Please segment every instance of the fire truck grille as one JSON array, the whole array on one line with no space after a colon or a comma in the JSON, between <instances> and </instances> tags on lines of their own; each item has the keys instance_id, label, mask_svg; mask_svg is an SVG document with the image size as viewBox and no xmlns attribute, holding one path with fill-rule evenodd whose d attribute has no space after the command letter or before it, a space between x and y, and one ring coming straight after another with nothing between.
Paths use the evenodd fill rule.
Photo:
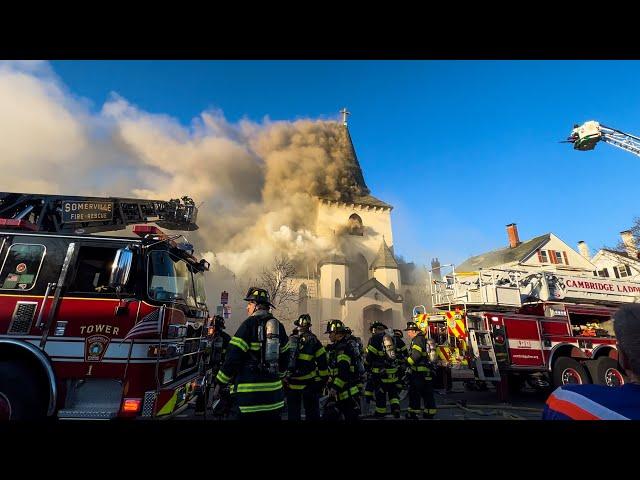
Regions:
<instances>
[{"instance_id":1,"label":"fire truck grille","mask_svg":"<svg viewBox=\"0 0 640 480\"><path fill-rule=\"evenodd\" d=\"M8 331L9 334L25 334L29 332L38 303L36 302L17 302Z\"/></svg>"},{"instance_id":2,"label":"fire truck grille","mask_svg":"<svg viewBox=\"0 0 640 480\"><path fill-rule=\"evenodd\" d=\"M156 397L156 393L154 391L150 391L145 393L143 404L142 412L141 417L151 417L153 414L153 410L155 402Z\"/></svg>"}]
</instances>

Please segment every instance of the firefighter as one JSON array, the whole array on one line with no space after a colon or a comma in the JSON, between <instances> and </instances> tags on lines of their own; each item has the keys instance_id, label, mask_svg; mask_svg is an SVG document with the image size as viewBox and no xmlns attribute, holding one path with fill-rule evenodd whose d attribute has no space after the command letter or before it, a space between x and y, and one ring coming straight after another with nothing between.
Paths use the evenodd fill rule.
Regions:
<instances>
[{"instance_id":1,"label":"firefighter","mask_svg":"<svg viewBox=\"0 0 640 480\"><path fill-rule=\"evenodd\" d=\"M417 413L422 412L425 419L430 419L434 417L436 413L436 407L433 390L433 370L429 354L432 347L427 345L427 341L424 334L414 322L407 322L407 327L405 330L411 339L407 364L410 370L409 379L409 408L406 419L418 419ZM424 403L424 410L420 409L421 403L421 399Z\"/></svg>"},{"instance_id":2,"label":"firefighter","mask_svg":"<svg viewBox=\"0 0 640 480\"><path fill-rule=\"evenodd\" d=\"M231 336L224 331L225 327L225 322L223 317L219 315L215 315L211 324L214 329L211 351L210 362L212 369L212 376L215 377L220 368L223 364L224 360ZM196 401L195 410L195 415L205 415L205 407L207 400L204 395L199 395ZM229 402L225 401L220 401L216 410L224 416L228 413Z\"/></svg>"},{"instance_id":3,"label":"firefighter","mask_svg":"<svg viewBox=\"0 0 640 480\"><path fill-rule=\"evenodd\" d=\"M370 374L368 389L373 390L376 404L374 417L383 419L387 414L386 404L388 395L392 413L395 419L400 417L400 405L398 389L396 385L399 381L397 374L398 370L396 351L396 341L395 337L387 333L387 327L379 322L374 322L370 327L375 333L369 341L367 348L367 362Z\"/></svg>"},{"instance_id":4,"label":"firefighter","mask_svg":"<svg viewBox=\"0 0 640 480\"><path fill-rule=\"evenodd\" d=\"M301 408L304 404L305 416L306 420L320 420L320 394L328 380L328 373L327 352L319 340L311 331L311 318L309 314L302 314L294 323L297 333L292 334L289 339L289 362L285 378L288 420L301 420Z\"/></svg>"},{"instance_id":5,"label":"firefighter","mask_svg":"<svg viewBox=\"0 0 640 480\"><path fill-rule=\"evenodd\" d=\"M399 380L396 386L399 393L406 388L402 380L405 375L405 371L406 359L408 355L408 350L406 344L403 339L403 331L399 329L393 329L396 345L396 354L398 358L398 372L397 376Z\"/></svg>"},{"instance_id":6,"label":"firefighter","mask_svg":"<svg viewBox=\"0 0 640 480\"><path fill-rule=\"evenodd\" d=\"M252 287L248 291L246 296L248 317L240 326L234 336L230 341L225 360L216 377L217 386L213 398L218 398L222 386L232 383L231 394L237 405L240 419L281 419L281 414L284 407L284 393L282 379L288 360L288 338L284 327L270 312L271 304L268 292L264 289Z\"/></svg>"},{"instance_id":7,"label":"firefighter","mask_svg":"<svg viewBox=\"0 0 640 480\"><path fill-rule=\"evenodd\" d=\"M345 330L346 334L345 339L351 346L356 355L355 360L355 368L354 368L357 379L357 384L361 396L364 386L365 367L364 364L364 349L361 338L355 336L350 328L345 326Z\"/></svg>"},{"instance_id":8,"label":"firefighter","mask_svg":"<svg viewBox=\"0 0 640 480\"><path fill-rule=\"evenodd\" d=\"M347 339L347 329L341 320L329 320L325 334L329 334L332 345L328 348L329 358L330 379L328 383L329 399L325 408L325 419L335 419L335 414L341 414L346 421L357 421L360 414L360 397L358 385L356 358L357 353Z\"/></svg>"}]
</instances>

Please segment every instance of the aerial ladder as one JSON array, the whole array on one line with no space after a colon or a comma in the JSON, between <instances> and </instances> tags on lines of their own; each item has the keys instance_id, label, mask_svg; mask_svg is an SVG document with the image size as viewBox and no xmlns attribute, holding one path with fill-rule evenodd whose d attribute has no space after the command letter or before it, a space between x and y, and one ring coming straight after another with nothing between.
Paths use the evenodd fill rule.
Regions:
<instances>
[{"instance_id":1,"label":"aerial ladder","mask_svg":"<svg viewBox=\"0 0 640 480\"><path fill-rule=\"evenodd\" d=\"M640 157L640 137L635 136L610 127L605 126L596 121L588 121L581 125L575 125L566 143L572 143L575 150L586 151L594 149L598 142L604 142Z\"/></svg>"},{"instance_id":2,"label":"aerial ladder","mask_svg":"<svg viewBox=\"0 0 640 480\"><path fill-rule=\"evenodd\" d=\"M199 229L196 223L198 210L193 200L185 196L180 199L162 200L152 200L111 197L73 196L0 192L0 228L15 228L47 232L84 234L125 229L128 225L154 222L161 228L183 231L193 231Z\"/></svg>"}]
</instances>

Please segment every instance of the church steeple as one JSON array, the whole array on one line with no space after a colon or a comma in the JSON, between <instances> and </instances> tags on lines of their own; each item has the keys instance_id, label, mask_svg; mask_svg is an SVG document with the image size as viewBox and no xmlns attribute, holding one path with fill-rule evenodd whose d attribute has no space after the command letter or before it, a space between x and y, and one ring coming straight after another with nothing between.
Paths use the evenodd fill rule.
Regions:
<instances>
[{"instance_id":1,"label":"church steeple","mask_svg":"<svg viewBox=\"0 0 640 480\"><path fill-rule=\"evenodd\" d=\"M343 116L343 124L338 127L342 130L340 137L343 149L346 155L345 161L348 169L352 172L354 185L353 186L356 195L360 196L369 195L370 191L365 182L363 174L353 144L350 134L347 122L347 115L351 115L350 114L345 107L341 112Z\"/></svg>"},{"instance_id":2,"label":"church steeple","mask_svg":"<svg viewBox=\"0 0 640 480\"><path fill-rule=\"evenodd\" d=\"M391 250L386 243L386 241L383 236L382 244L381 244L376 258L371 266L372 269L383 268L398 268L398 264Z\"/></svg>"}]
</instances>

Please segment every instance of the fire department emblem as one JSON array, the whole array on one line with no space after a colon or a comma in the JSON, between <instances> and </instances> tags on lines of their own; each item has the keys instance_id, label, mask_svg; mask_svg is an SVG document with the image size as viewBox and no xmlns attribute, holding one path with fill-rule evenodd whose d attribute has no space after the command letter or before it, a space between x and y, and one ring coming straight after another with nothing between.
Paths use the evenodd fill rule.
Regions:
<instances>
[{"instance_id":1,"label":"fire department emblem","mask_svg":"<svg viewBox=\"0 0 640 480\"><path fill-rule=\"evenodd\" d=\"M105 353L110 342L110 340L108 337L101 335L94 335L87 338L85 342L85 361L92 362L97 362L101 361Z\"/></svg>"},{"instance_id":2,"label":"fire department emblem","mask_svg":"<svg viewBox=\"0 0 640 480\"><path fill-rule=\"evenodd\" d=\"M24 273L27 269L27 267L25 263L19 263L16 267L16 272L19 273Z\"/></svg>"}]
</instances>

